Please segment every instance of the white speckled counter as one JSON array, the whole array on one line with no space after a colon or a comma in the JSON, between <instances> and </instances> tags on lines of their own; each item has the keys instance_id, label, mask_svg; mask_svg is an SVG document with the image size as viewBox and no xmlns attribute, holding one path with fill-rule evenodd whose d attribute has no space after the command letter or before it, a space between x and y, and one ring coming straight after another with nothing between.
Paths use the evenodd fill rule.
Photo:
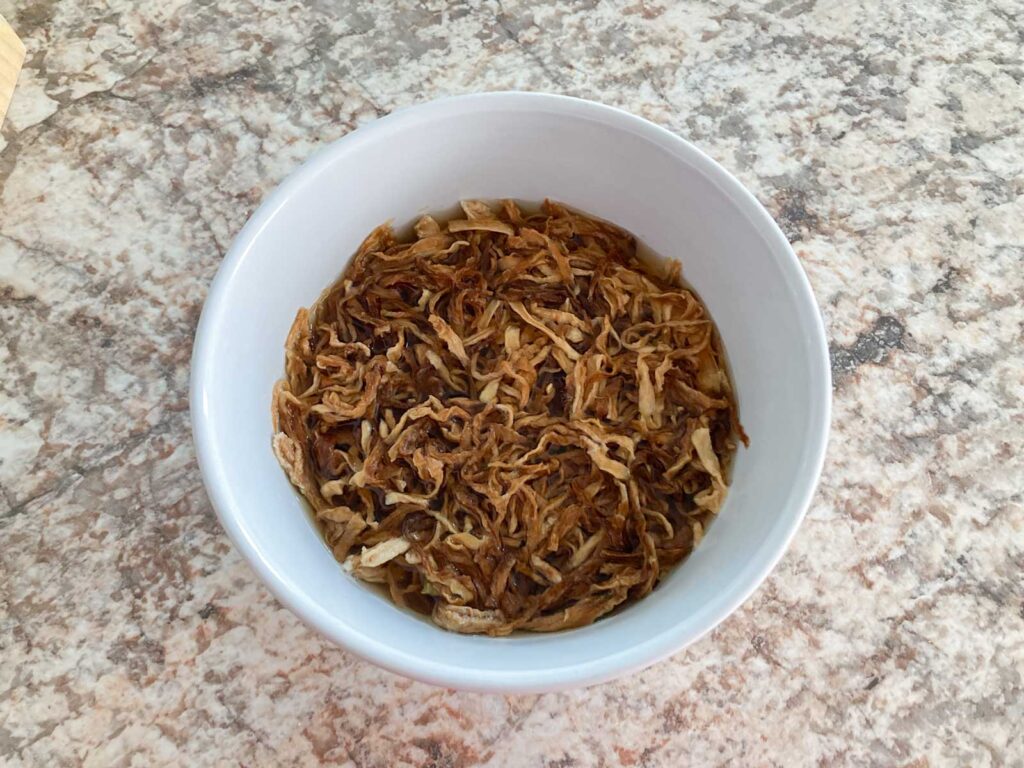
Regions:
<instances>
[{"instance_id":1,"label":"white speckled counter","mask_svg":"<svg viewBox=\"0 0 1024 768\"><path fill-rule=\"evenodd\" d=\"M5 765L313 765L387 766L1024 765L1024 209L1024 4L1018 0L893 3L829 0L715 3L495 2L181 2L0 0L30 51L0 142L0 760ZM570 694L507 698L453 693L406 681L360 662L307 631L264 590L224 537L202 489L190 439L186 398L192 335L210 279L232 237L265 193L318 146L398 106L445 94L500 88L538 89L589 97L642 114L696 142L739 176L779 219L808 271L830 328L835 385L833 438L820 492L789 553L755 597L716 631L673 659L632 678Z\"/></svg>"}]
</instances>

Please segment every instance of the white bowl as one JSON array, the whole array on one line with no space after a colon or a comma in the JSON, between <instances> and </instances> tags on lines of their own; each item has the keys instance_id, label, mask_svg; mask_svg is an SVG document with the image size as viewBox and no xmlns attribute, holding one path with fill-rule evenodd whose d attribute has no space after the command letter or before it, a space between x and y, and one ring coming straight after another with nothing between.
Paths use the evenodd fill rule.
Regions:
<instances>
[{"instance_id":1,"label":"white bowl","mask_svg":"<svg viewBox=\"0 0 1024 768\"><path fill-rule=\"evenodd\" d=\"M318 152L268 197L239 234L214 280L198 327L193 356L191 404L196 451L210 498L230 538L279 600L315 629L353 653L400 674L448 687L497 692L539 692L601 682L651 664L693 643L733 612L759 585L782 555L809 505L822 466L829 427L830 371L823 325L808 282L787 240L762 206L734 177L689 143L643 119L609 107L567 97L522 93L491 93L447 99L405 109L363 127ZM283 343L297 308L308 305L337 277L366 233L386 220L404 223L465 198L537 200L549 197L625 227L658 253L682 260L684 275L706 302L722 336L751 446L737 455L728 499L697 550L642 601L590 626L560 633L494 638L451 634L397 607L341 570L271 452L271 390L284 369Z\"/></svg>"}]
</instances>

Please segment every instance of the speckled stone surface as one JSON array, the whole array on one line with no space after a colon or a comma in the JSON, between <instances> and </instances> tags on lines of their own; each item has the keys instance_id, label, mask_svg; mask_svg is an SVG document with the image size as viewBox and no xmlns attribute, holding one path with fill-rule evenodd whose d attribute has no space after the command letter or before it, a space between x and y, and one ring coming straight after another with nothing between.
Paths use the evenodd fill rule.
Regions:
<instances>
[{"instance_id":1,"label":"speckled stone surface","mask_svg":"<svg viewBox=\"0 0 1024 768\"><path fill-rule=\"evenodd\" d=\"M888 3L860 0L739 0L733 3L607 2L242 2L0 0L0 9L27 42L29 54L0 142L0 762L9 766L304 765L331 763L353 766L1024 765L1024 165L1024 4L1018 0ZM191 444L187 405L190 348L206 289L231 239L263 196L315 148L399 106L447 94L506 88L545 90L593 98L645 116L694 141L739 176L780 221L808 272L829 326L835 381L833 435L821 489L791 549L757 594L713 633L667 662L620 682L566 694L506 698L442 691L380 671L325 643L275 602L223 536L201 485Z\"/></svg>"}]
</instances>

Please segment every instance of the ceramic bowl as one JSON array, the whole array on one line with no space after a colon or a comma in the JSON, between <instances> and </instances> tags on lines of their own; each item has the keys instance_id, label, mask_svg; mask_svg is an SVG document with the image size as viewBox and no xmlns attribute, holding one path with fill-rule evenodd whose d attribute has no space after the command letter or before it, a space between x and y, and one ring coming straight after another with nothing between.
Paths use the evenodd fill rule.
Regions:
<instances>
[{"instance_id":1,"label":"ceramic bowl","mask_svg":"<svg viewBox=\"0 0 1024 768\"><path fill-rule=\"evenodd\" d=\"M831 391L828 353L822 321L806 276L782 232L757 200L731 175L693 145L647 121L614 108L566 97L521 93L494 93L452 98L403 109L356 130L315 154L266 199L238 235L212 284L195 339L191 399L195 446L210 499L233 542L277 598L309 625L347 650L394 672L443 686L497 692L537 692L597 683L640 669L690 645L733 612L763 581L784 552L809 506L822 465L828 436ZM552 198L628 229L655 252L682 261L684 276L705 301L718 327L732 370L741 417L752 443L736 455L728 499L697 550L643 600L589 626L559 633L494 638L453 634L401 609L341 570L271 451L271 390L283 371L283 343L297 308L310 305L339 274L364 236L384 220L402 224L466 198L534 200Z\"/></svg>"}]
</instances>

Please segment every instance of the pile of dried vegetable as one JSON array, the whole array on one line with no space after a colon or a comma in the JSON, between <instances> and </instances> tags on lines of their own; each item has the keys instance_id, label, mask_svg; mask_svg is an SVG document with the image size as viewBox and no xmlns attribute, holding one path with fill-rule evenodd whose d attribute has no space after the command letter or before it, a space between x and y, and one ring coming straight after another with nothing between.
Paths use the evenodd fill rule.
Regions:
<instances>
[{"instance_id":1,"label":"pile of dried vegetable","mask_svg":"<svg viewBox=\"0 0 1024 768\"><path fill-rule=\"evenodd\" d=\"M637 260L635 239L619 229L548 202L533 216L508 201L495 208L479 202L463 202L465 217L442 224L427 216L417 222L413 238L400 242L388 225L377 228L365 240L342 277L310 310L300 310L286 342L286 374L274 393L275 452L292 481L313 507L332 552L357 578L385 585L396 603L430 615L438 625L457 632L505 635L515 630L550 631L580 626L650 592L664 572L691 552L726 495L725 467L742 432L714 328L701 302L678 280L678 270L659 276Z\"/></svg>"}]
</instances>

